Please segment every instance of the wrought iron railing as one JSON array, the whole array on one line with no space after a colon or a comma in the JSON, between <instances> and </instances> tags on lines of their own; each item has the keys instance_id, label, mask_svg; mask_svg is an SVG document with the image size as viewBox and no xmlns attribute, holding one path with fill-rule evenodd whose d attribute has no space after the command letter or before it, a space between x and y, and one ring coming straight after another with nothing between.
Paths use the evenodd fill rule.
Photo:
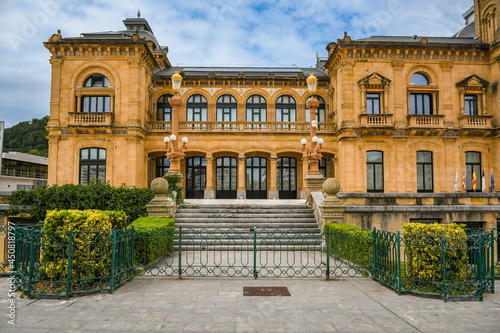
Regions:
<instances>
[{"instance_id":1,"label":"wrought iron railing","mask_svg":"<svg viewBox=\"0 0 500 333\"><path fill-rule=\"evenodd\" d=\"M19 227L15 228L15 260L13 272L5 272L15 275L18 285L31 297L54 295L67 298L71 295L106 290L112 293L115 288L135 276L202 277L233 277L276 278L299 277L307 278L366 277L370 276L401 293L405 292L439 296L446 300L452 297L476 297L482 299L485 292L493 292L496 265L494 253L496 238L494 231L476 231L465 236L425 235L412 235L371 230L345 230L325 228L323 235L315 229L289 230L253 229L147 228L92 232L71 231L67 232L44 232L37 228ZM431 276L427 276L420 269L422 262L433 267Z\"/></svg>"}]
</instances>

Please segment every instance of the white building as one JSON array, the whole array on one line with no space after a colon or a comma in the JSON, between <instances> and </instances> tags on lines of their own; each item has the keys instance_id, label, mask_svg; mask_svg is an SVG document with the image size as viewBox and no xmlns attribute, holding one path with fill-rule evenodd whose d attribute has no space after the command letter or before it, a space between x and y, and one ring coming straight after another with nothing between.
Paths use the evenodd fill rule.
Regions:
<instances>
[{"instance_id":1,"label":"white building","mask_svg":"<svg viewBox=\"0 0 500 333\"><path fill-rule=\"evenodd\" d=\"M14 191L20 189L30 189L38 187L47 187L48 158L19 152L10 152L8 153L2 153L2 161L0 185L0 195L9 195Z\"/></svg>"}]
</instances>

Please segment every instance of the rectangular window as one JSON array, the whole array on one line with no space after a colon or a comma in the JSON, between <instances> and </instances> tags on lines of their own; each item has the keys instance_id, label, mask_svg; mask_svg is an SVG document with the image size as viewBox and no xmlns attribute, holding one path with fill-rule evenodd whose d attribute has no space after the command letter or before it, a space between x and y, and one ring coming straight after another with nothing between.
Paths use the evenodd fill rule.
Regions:
<instances>
[{"instance_id":1,"label":"rectangular window","mask_svg":"<svg viewBox=\"0 0 500 333\"><path fill-rule=\"evenodd\" d=\"M475 95L465 95L465 114L468 115L478 115L477 100L477 96Z\"/></svg>"},{"instance_id":2,"label":"rectangular window","mask_svg":"<svg viewBox=\"0 0 500 333\"><path fill-rule=\"evenodd\" d=\"M111 112L111 96L83 96L81 100L81 112Z\"/></svg>"},{"instance_id":3,"label":"rectangular window","mask_svg":"<svg viewBox=\"0 0 500 333\"><path fill-rule=\"evenodd\" d=\"M418 151L417 154L417 192L433 192L433 163L432 152L424 151Z\"/></svg>"},{"instance_id":4,"label":"rectangular window","mask_svg":"<svg viewBox=\"0 0 500 333\"><path fill-rule=\"evenodd\" d=\"M474 191L478 192L482 191L481 155L479 152L466 152L466 188L468 192L474 192Z\"/></svg>"},{"instance_id":5,"label":"rectangular window","mask_svg":"<svg viewBox=\"0 0 500 333\"><path fill-rule=\"evenodd\" d=\"M380 94L378 93L367 93L367 113L370 114L380 114Z\"/></svg>"},{"instance_id":6,"label":"rectangular window","mask_svg":"<svg viewBox=\"0 0 500 333\"><path fill-rule=\"evenodd\" d=\"M430 94L412 93L414 94L410 94L410 110L412 115L428 115L433 114L432 97L432 95Z\"/></svg>"},{"instance_id":7,"label":"rectangular window","mask_svg":"<svg viewBox=\"0 0 500 333\"><path fill-rule=\"evenodd\" d=\"M85 185L94 179L98 179L102 181L106 181L106 150L101 148L84 148L80 150L80 184Z\"/></svg>"},{"instance_id":8,"label":"rectangular window","mask_svg":"<svg viewBox=\"0 0 500 333\"><path fill-rule=\"evenodd\" d=\"M368 151L366 154L367 179L367 192L383 192L384 190L383 162L383 153L379 151Z\"/></svg>"}]
</instances>

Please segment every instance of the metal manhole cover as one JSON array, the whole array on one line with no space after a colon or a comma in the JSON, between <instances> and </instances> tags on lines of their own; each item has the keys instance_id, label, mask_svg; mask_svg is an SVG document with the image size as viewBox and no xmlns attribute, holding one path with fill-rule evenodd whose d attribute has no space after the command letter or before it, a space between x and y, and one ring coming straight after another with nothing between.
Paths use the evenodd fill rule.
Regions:
<instances>
[{"instance_id":1,"label":"metal manhole cover","mask_svg":"<svg viewBox=\"0 0 500 333\"><path fill-rule=\"evenodd\" d=\"M291 296L291 295L288 290L287 287L243 287L243 296Z\"/></svg>"}]
</instances>

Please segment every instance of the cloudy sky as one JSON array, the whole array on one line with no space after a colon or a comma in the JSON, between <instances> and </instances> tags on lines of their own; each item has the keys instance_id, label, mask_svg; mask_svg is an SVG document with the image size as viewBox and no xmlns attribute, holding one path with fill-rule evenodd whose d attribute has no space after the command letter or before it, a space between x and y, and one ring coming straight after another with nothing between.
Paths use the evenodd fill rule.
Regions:
<instances>
[{"instance_id":1,"label":"cloudy sky","mask_svg":"<svg viewBox=\"0 0 500 333\"><path fill-rule=\"evenodd\" d=\"M160 43L169 47L169 59L173 65L248 66L291 66L308 67L314 65L316 52L321 56L326 56L325 46L330 42L342 37L345 29L353 39L374 35L451 36L465 25L462 15L472 4L473 0L379 0L187 0L0 0L0 20L3 30L0 36L0 119L4 121L7 128L21 121L42 117L49 114L50 74L49 53L41 44L60 28L64 37L78 36L82 32L91 32L124 29L122 20L127 17L135 17L139 6L143 18L147 19Z\"/></svg>"}]
</instances>

